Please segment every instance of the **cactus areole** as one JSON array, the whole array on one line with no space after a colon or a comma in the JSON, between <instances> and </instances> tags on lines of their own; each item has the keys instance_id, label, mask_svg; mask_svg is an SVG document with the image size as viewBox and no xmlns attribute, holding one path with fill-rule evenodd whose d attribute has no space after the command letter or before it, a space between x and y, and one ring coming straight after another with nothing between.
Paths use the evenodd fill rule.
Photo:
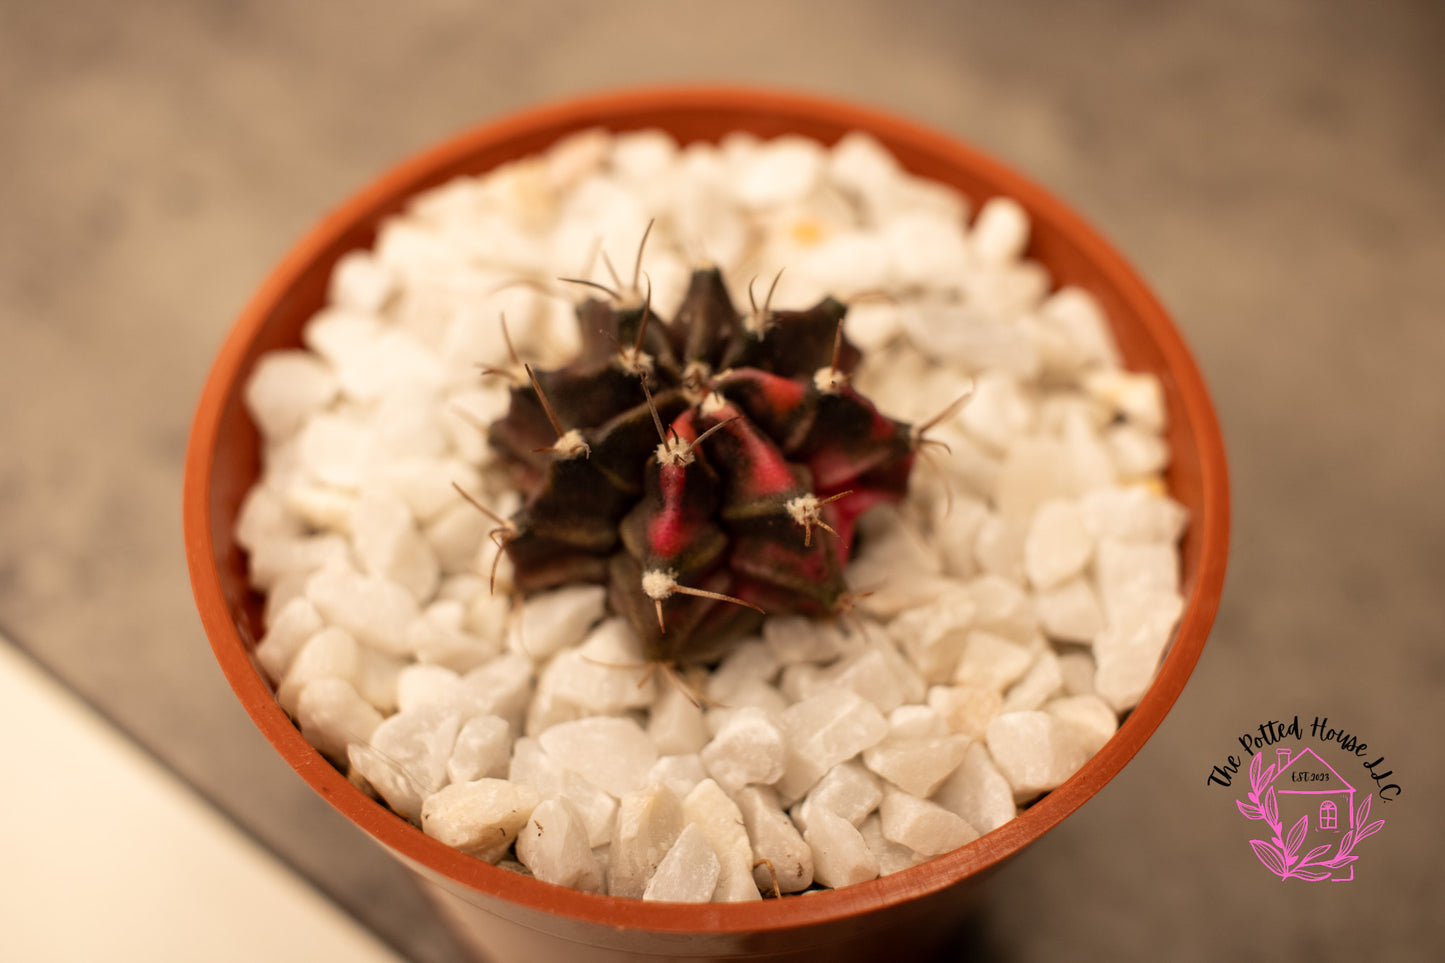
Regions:
<instances>
[{"instance_id":1,"label":"cactus areole","mask_svg":"<svg viewBox=\"0 0 1445 963\"><path fill-rule=\"evenodd\" d=\"M576 309L583 345L576 361L555 371L517 367L508 412L489 427L489 442L510 466L524 501L493 535L513 562L515 588L524 595L568 583L605 583L612 611L631 621L649 661L676 665L716 658L727 643L756 629L764 612L827 617L845 612L852 601L842 573L853 547L856 521L867 508L905 496L917 441L909 426L884 416L848 382L860 354L841 334L846 306L829 297L807 311L772 310L768 301L744 315L735 309L719 270L697 269L671 323L658 318L634 288L583 301Z\"/></svg>"}]
</instances>

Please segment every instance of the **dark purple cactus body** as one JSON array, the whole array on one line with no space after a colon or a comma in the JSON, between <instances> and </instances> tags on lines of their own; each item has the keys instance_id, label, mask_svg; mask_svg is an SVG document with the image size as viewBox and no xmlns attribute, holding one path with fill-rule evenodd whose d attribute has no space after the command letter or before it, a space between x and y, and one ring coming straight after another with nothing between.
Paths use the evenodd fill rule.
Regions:
<instances>
[{"instance_id":1,"label":"dark purple cactus body","mask_svg":"<svg viewBox=\"0 0 1445 963\"><path fill-rule=\"evenodd\" d=\"M513 468L525 502L507 523L504 537L517 588L525 594L575 581L605 582L612 610L631 620L651 661L680 663L708 660L728 642L756 628L762 612L830 616L850 604L842 570L851 552L855 521L868 507L904 496L917 445L909 426L883 416L847 382L860 354L840 333L846 306L829 298L807 311L755 311L745 317L735 309L717 269L697 270L671 323L650 316L649 308L589 300L577 308L583 347L577 361L561 369L530 372L533 382L513 387L509 413L490 427L489 441Z\"/></svg>"}]
</instances>

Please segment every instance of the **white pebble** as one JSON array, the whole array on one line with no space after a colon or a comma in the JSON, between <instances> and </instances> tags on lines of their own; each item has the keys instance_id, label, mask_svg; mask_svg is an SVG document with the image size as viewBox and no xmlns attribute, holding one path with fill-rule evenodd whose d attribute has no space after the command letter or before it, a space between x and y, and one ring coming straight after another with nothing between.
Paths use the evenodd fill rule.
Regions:
<instances>
[{"instance_id":1,"label":"white pebble","mask_svg":"<svg viewBox=\"0 0 1445 963\"><path fill-rule=\"evenodd\" d=\"M1088 392L1139 427L1154 433L1161 432L1165 425L1165 409L1162 387L1157 377L1151 374L1130 372L1118 369L1092 372L1084 378L1083 385Z\"/></svg>"},{"instance_id":2,"label":"white pebble","mask_svg":"<svg viewBox=\"0 0 1445 963\"><path fill-rule=\"evenodd\" d=\"M1029 240L1029 221L1027 213L1018 202L1003 196L996 196L985 202L980 209L971 229L969 239L974 256L982 263L988 265L1001 265L1015 260L1021 256Z\"/></svg>"},{"instance_id":3,"label":"white pebble","mask_svg":"<svg viewBox=\"0 0 1445 963\"><path fill-rule=\"evenodd\" d=\"M784 774L785 743L781 732L762 709L744 707L731 712L722 727L708 744L701 750L700 757L710 776L727 790L734 791L750 784L771 785Z\"/></svg>"},{"instance_id":4,"label":"white pebble","mask_svg":"<svg viewBox=\"0 0 1445 963\"><path fill-rule=\"evenodd\" d=\"M795 809L794 818L799 827L805 829L809 823L810 812L822 807L843 818L856 827L875 809L882 798L882 785L876 776L855 759L839 764L830 769L809 792L802 803Z\"/></svg>"},{"instance_id":5,"label":"white pebble","mask_svg":"<svg viewBox=\"0 0 1445 963\"><path fill-rule=\"evenodd\" d=\"M358 497L354 489L339 487L310 477L297 480L289 486L285 494L285 509L295 518L299 519L312 529L334 536L350 536L351 517Z\"/></svg>"},{"instance_id":6,"label":"white pebble","mask_svg":"<svg viewBox=\"0 0 1445 963\"><path fill-rule=\"evenodd\" d=\"M320 679L330 678L353 682L358 673L358 647L354 638L343 629L332 627L313 635L300 647L276 693L278 701L288 714L295 716L300 693L307 684Z\"/></svg>"},{"instance_id":7,"label":"white pebble","mask_svg":"<svg viewBox=\"0 0 1445 963\"><path fill-rule=\"evenodd\" d=\"M787 770L779 783L780 794L786 799L801 796L831 767L855 755L885 738L888 730L887 721L876 708L852 691L826 685L815 695L788 708L782 715L782 725L788 744Z\"/></svg>"},{"instance_id":8,"label":"white pebble","mask_svg":"<svg viewBox=\"0 0 1445 963\"><path fill-rule=\"evenodd\" d=\"M665 785L680 798L684 798L704 779L709 778L698 754L694 753L661 756L648 773L647 783Z\"/></svg>"},{"instance_id":9,"label":"white pebble","mask_svg":"<svg viewBox=\"0 0 1445 963\"><path fill-rule=\"evenodd\" d=\"M404 644L420 662L444 667L458 673L465 673L495 658L500 652L500 642L494 637L488 638L467 631L462 627L465 620L465 611L459 603L437 602L407 627Z\"/></svg>"},{"instance_id":10,"label":"white pebble","mask_svg":"<svg viewBox=\"0 0 1445 963\"><path fill-rule=\"evenodd\" d=\"M927 704L937 711L950 731L974 739L982 737L990 720L1000 711L1003 699L1001 691L997 688L974 685L932 686L927 693Z\"/></svg>"},{"instance_id":11,"label":"white pebble","mask_svg":"<svg viewBox=\"0 0 1445 963\"><path fill-rule=\"evenodd\" d=\"M972 436L997 451L1009 450L1015 441L1031 429L1035 415L1033 407L1015 378L996 372L983 372L975 380L974 389L959 414L962 422Z\"/></svg>"},{"instance_id":12,"label":"white pebble","mask_svg":"<svg viewBox=\"0 0 1445 963\"><path fill-rule=\"evenodd\" d=\"M581 816L588 830L589 841L593 847L611 842L618 802L612 795L550 757L534 739L524 737L516 740L507 778L511 783L532 786L542 798L565 798Z\"/></svg>"},{"instance_id":13,"label":"white pebble","mask_svg":"<svg viewBox=\"0 0 1445 963\"><path fill-rule=\"evenodd\" d=\"M889 739L922 739L946 735L950 731L943 718L933 707L925 704L906 704L898 707L888 715L889 731Z\"/></svg>"},{"instance_id":14,"label":"white pebble","mask_svg":"<svg viewBox=\"0 0 1445 963\"><path fill-rule=\"evenodd\" d=\"M1057 655L1046 649L1039 653L1026 674L1007 691L1001 712L1012 712L1036 709L1061 689L1063 681Z\"/></svg>"},{"instance_id":15,"label":"white pebble","mask_svg":"<svg viewBox=\"0 0 1445 963\"><path fill-rule=\"evenodd\" d=\"M1100 750L1118 729L1118 718L1112 707L1095 694L1057 697L1044 705L1043 710L1070 727L1088 755L1092 755Z\"/></svg>"},{"instance_id":16,"label":"white pebble","mask_svg":"<svg viewBox=\"0 0 1445 963\"><path fill-rule=\"evenodd\" d=\"M548 658L564 648L581 642L590 627L602 618L605 605L605 587L591 585L572 585L531 596L527 599L509 633L508 644L511 649L538 661Z\"/></svg>"},{"instance_id":17,"label":"white pebble","mask_svg":"<svg viewBox=\"0 0 1445 963\"><path fill-rule=\"evenodd\" d=\"M396 696L398 708L403 712L433 704L450 703L457 701L462 677L456 672L443 666L420 663L404 665L398 674Z\"/></svg>"},{"instance_id":18,"label":"white pebble","mask_svg":"<svg viewBox=\"0 0 1445 963\"><path fill-rule=\"evenodd\" d=\"M670 177L679 152L678 144L669 134L660 130L641 130L613 139L610 159L613 169L622 177L641 184L652 180Z\"/></svg>"},{"instance_id":19,"label":"white pebble","mask_svg":"<svg viewBox=\"0 0 1445 963\"><path fill-rule=\"evenodd\" d=\"M994 498L1001 467L999 451L976 439L958 424L946 422L929 432L931 436L948 445L948 451L930 451L931 459L920 464L925 471L930 463L938 463L951 490L976 499ZM960 535L967 538L968 558L972 559L972 536L965 527ZM971 574L967 572L957 572L961 575ZM960 552L962 546L953 549Z\"/></svg>"},{"instance_id":20,"label":"white pebble","mask_svg":"<svg viewBox=\"0 0 1445 963\"><path fill-rule=\"evenodd\" d=\"M370 312L330 306L313 317L303 329L303 341L306 347L331 363L335 369L348 365L352 359L366 353L384 329L382 321Z\"/></svg>"},{"instance_id":21,"label":"white pebble","mask_svg":"<svg viewBox=\"0 0 1445 963\"><path fill-rule=\"evenodd\" d=\"M932 857L918 853L907 847L888 839L883 835L880 817L875 813L867 818L859 828L859 832L865 843L878 861L881 876L886 876L918 865Z\"/></svg>"},{"instance_id":22,"label":"white pebble","mask_svg":"<svg viewBox=\"0 0 1445 963\"><path fill-rule=\"evenodd\" d=\"M926 540L915 523L891 506L878 506L863 517L868 537L849 566L849 578L873 587L896 581L902 581L917 575L937 575L941 569L941 561L937 549Z\"/></svg>"},{"instance_id":23,"label":"white pebble","mask_svg":"<svg viewBox=\"0 0 1445 963\"><path fill-rule=\"evenodd\" d=\"M794 136L783 136L763 143L737 166L733 188L735 198L744 208L759 209L799 200L811 192L822 173L825 156L817 142Z\"/></svg>"},{"instance_id":24,"label":"white pebble","mask_svg":"<svg viewBox=\"0 0 1445 963\"><path fill-rule=\"evenodd\" d=\"M903 612L889 625L889 630L926 683L946 682L952 675L963 653L968 635L977 613L977 606L966 588L960 585L926 605ZM896 707L896 702L885 711Z\"/></svg>"},{"instance_id":25,"label":"white pebble","mask_svg":"<svg viewBox=\"0 0 1445 963\"><path fill-rule=\"evenodd\" d=\"M984 518L978 529L974 545L974 556L982 572L1005 578L1012 582L1022 582L1025 576L1025 541L1027 529L1023 521L1018 518L989 512Z\"/></svg>"},{"instance_id":26,"label":"white pebble","mask_svg":"<svg viewBox=\"0 0 1445 963\"><path fill-rule=\"evenodd\" d=\"M255 653L257 660L273 683L279 683L284 677L297 653L306 641L325 627L320 615L309 601L302 596L292 599L283 606L274 618L268 620L267 628L258 645Z\"/></svg>"},{"instance_id":27,"label":"white pebble","mask_svg":"<svg viewBox=\"0 0 1445 963\"><path fill-rule=\"evenodd\" d=\"M961 226L957 221L943 214L929 211L913 211L899 214L883 225L883 241L890 257L890 272L904 285L916 285L921 287L948 288L969 271L972 254Z\"/></svg>"},{"instance_id":28,"label":"white pebble","mask_svg":"<svg viewBox=\"0 0 1445 963\"><path fill-rule=\"evenodd\" d=\"M722 902L732 902L760 899L760 894L752 873L753 856L752 849L741 812L732 800L714 780L706 779L682 800L683 820L700 829L719 862L719 872L712 900Z\"/></svg>"},{"instance_id":29,"label":"white pebble","mask_svg":"<svg viewBox=\"0 0 1445 963\"><path fill-rule=\"evenodd\" d=\"M759 890L769 895L775 883L780 893L799 893L809 887L814 879L812 853L795 824L781 808L775 791L768 786L746 786L736 794L735 800L742 815L754 858L753 879Z\"/></svg>"},{"instance_id":30,"label":"white pebble","mask_svg":"<svg viewBox=\"0 0 1445 963\"><path fill-rule=\"evenodd\" d=\"M709 735L702 708L677 686L666 686L651 706L646 730L660 754L664 756L696 754L708 743Z\"/></svg>"},{"instance_id":31,"label":"white pebble","mask_svg":"<svg viewBox=\"0 0 1445 963\"><path fill-rule=\"evenodd\" d=\"M1153 493L1141 485L1101 488L1087 493L1080 500L1082 522L1095 539L1111 538L1119 541L1172 544L1180 537L1187 523L1188 513L1184 507L1166 496Z\"/></svg>"},{"instance_id":32,"label":"white pebble","mask_svg":"<svg viewBox=\"0 0 1445 963\"><path fill-rule=\"evenodd\" d=\"M1055 499L1042 504L1032 518L1023 547L1024 567L1030 581L1036 589L1049 589L1080 573L1088 563L1093 549L1093 541L1083 523L1079 506L1075 500Z\"/></svg>"},{"instance_id":33,"label":"white pebble","mask_svg":"<svg viewBox=\"0 0 1445 963\"><path fill-rule=\"evenodd\" d=\"M1113 425L1105 431L1104 442L1120 478L1132 480L1149 479L1164 471L1169 462L1169 451L1167 443L1159 436L1150 431L1140 429L1128 424Z\"/></svg>"},{"instance_id":34,"label":"white pebble","mask_svg":"<svg viewBox=\"0 0 1445 963\"><path fill-rule=\"evenodd\" d=\"M982 576L968 583L969 594L976 607L975 623L979 628L1021 644L1032 642L1038 631L1036 615L1028 597L1021 586L1006 579L995 576Z\"/></svg>"},{"instance_id":35,"label":"white pebble","mask_svg":"<svg viewBox=\"0 0 1445 963\"><path fill-rule=\"evenodd\" d=\"M685 825L680 801L674 792L665 785L657 784L623 796L620 801L611 845L608 872L608 894L614 896L640 898L664 857L673 846Z\"/></svg>"},{"instance_id":36,"label":"white pebble","mask_svg":"<svg viewBox=\"0 0 1445 963\"><path fill-rule=\"evenodd\" d=\"M1087 757L1082 745L1074 734L1060 722L1046 713L1034 710L1000 714L988 725L986 737L988 750L998 769L1012 787L1016 801L1024 802L1063 783L1083 764Z\"/></svg>"},{"instance_id":37,"label":"white pebble","mask_svg":"<svg viewBox=\"0 0 1445 963\"><path fill-rule=\"evenodd\" d=\"M981 833L988 833L1014 818L1017 812L1013 790L1009 783L999 771L983 743L975 742L969 746L960 765L932 796L933 801L961 817Z\"/></svg>"},{"instance_id":38,"label":"white pebble","mask_svg":"<svg viewBox=\"0 0 1445 963\"><path fill-rule=\"evenodd\" d=\"M375 432L353 416L324 412L308 420L300 431L299 453L303 466L317 480L329 485L349 489L359 488L367 479L372 462L375 443Z\"/></svg>"},{"instance_id":39,"label":"white pebble","mask_svg":"<svg viewBox=\"0 0 1445 963\"><path fill-rule=\"evenodd\" d=\"M354 250L342 256L333 268L328 293L329 300L334 304L366 313L379 313L393 293L398 279L391 267L378 259L370 251Z\"/></svg>"},{"instance_id":40,"label":"white pebble","mask_svg":"<svg viewBox=\"0 0 1445 963\"><path fill-rule=\"evenodd\" d=\"M329 366L312 354L296 350L282 350L266 354L260 360L245 387L244 398L246 406L261 433L269 440L281 440L295 432L314 414L324 409L337 395L339 388L336 378Z\"/></svg>"},{"instance_id":41,"label":"white pebble","mask_svg":"<svg viewBox=\"0 0 1445 963\"><path fill-rule=\"evenodd\" d=\"M519 728L526 705L534 690L534 671L530 660L514 653L505 653L468 672L463 677L463 685L478 714L492 714L507 720L515 730Z\"/></svg>"},{"instance_id":42,"label":"white pebble","mask_svg":"<svg viewBox=\"0 0 1445 963\"><path fill-rule=\"evenodd\" d=\"M1040 309L1040 314L1062 333L1072 349L1074 367L1081 368L1093 366L1117 368L1120 362L1118 352L1102 308L1091 294L1078 287L1064 286L1048 297Z\"/></svg>"},{"instance_id":43,"label":"white pebble","mask_svg":"<svg viewBox=\"0 0 1445 963\"><path fill-rule=\"evenodd\" d=\"M863 302L850 306L844 321L845 332L849 340L862 351L869 352L878 350L903 333L902 318L897 306L885 303Z\"/></svg>"},{"instance_id":44,"label":"white pebble","mask_svg":"<svg viewBox=\"0 0 1445 963\"><path fill-rule=\"evenodd\" d=\"M505 720L495 716L484 715L471 718L460 729L447 765L448 777L452 783L468 782L483 778L501 778L507 773L511 750L511 729Z\"/></svg>"},{"instance_id":45,"label":"white pebble","mask_svg":"<svg viewBox=\"0 0 1445 963\"><path fill-rule=\"evenodd\" d=\"M380 713L363 699L349 682L340 679L324 678L307 683L301 690L297 705L297 721L303 735L309 743L333 760L345 762L348 744L367 742L382 721Z\"/></svg>"},{"instance_id":46,"label":"white pebble","mask_svg":"<svg viewBox=\"0 0 1445 963\"><path fill-rule=\"evenodd\" d=\"M961 817L937 804L902 791L888 787L879 808L880 826L883 836L918 853L926 855L940 855L953 850L977 838L979 833Z\"/></svg>"},{"instance_id":47,"label":"white pebble","mask_svg":"<svg viewBox=\"0 0 1445 963\"><path fill-rule=\"evenodd\" d=\"M1103 614L1097 597L1088 578L1076 577L1045 590L1039 591L1034 595L1034 606L1041 628L1051 638L1060 641L1089 644L1103 627Z\"/></svg>"},{"instance_id":48,"label":"white pebble","mask_svg":"<svg viewBox=\"0 0 1445 963\"><path fill-rule=\"evenodd\" d=\"M1096 665L1090 651L1066 651L1059 655L1060 670L1063 680L1063 694L1071 696L1094 694L1093 685Z\"/></svg>"},{"instance_id":49,"label":"white pebble","mask_svg":"<svg viewBox=\"0 0 1445 963\"><path fill-rule=\"evenodd\" d=\"M977 686L1002 692L1021 678L1035 661L1036 653L1008 639L990 632L977 630L968 633L965 646L952 680L955 684Z\"/></svg>"},{"instance_id":50,"label":"white pebble","mask_svg":"<svg viewBox=\"0 0 1445 963\"><path fill-rule=\"evenodd\" d=\"M827 663L836 658L845 648L839 627L815 619L801 616L774 616L764 622L762 632L763 640L777 665L786 666L804 662Z\"/></svg>"},{"instance_id":51,"label":"white pebble","mask_svg":"<svg viewBox=\"0 0 1445 963\"><path fill-rule=\"evenodd\" d=\"M854 194L871 206L892 203L891 193L904 175L896 159L875 137L859 131L851 131L842 137L827 156L828 174L832 181Z\"/></svg>"},{"instance_id":52,"label":"white pebble","mask_svg":"<svg viewBox=\"0 0 1445 963\"><path fill-rule=\"evenodd\" d=\"M693 903L710 901L717 886L721 865L702 830L696 824L689 824L683 829L648 883L642 896L643 900Z\"/></svg>"},{"instance_id":53,"label":"white pebble","mask_svg":"<svg viewBox=\"0 0 1445 963\"><path fill-rule=\"evenodd\" d=\"M981 500L964 495L955 495L950 502L945 502L947 512L934 519L935 538L941 543L944 572L954 578L965 579L973 577L978 571L978 565L974 550L980 527L989 513L986 504Z\"/></svg>"},{"instance_id":54,"label":"white pebble","mask_svg":"<svg viewBox=\"0 0 1445 963\"><path fill-rule=\"evenodd\" d=\"M472 856L494 863L506 854L540 800L534 788L498 779L483 779L449 786L427 799L421 810L421 828L429 835Z\"/></svg>"},{"instance_id":55,"label":"white pebble","mask_svg":"<svg viewBox=\"0 0 1445 963\"><path fill-rule=\"evenodd\" d=\"M549 685L546 679L540 679L536 689L527 707L523 731L527 736L535 738L548 729L562 723L575 721L588 716L587 712L573 701L562 696Z\"/></svg>"},{"instance_id":56,"label":"white pebble","mask_svg":"<svg viewBox=\"0 0 1445 963\"><path fill-rule=\"evenodd\" d=\"M1041 365L1040 352L1025 328L1010 317L1014 312L1001 311L975 299L960 303L951 301L920 301L902 311L903 324L913 343L933 357L946 362L959 371L974 374L992 371L1008 375L1027 383L1038 375Z\"/></svg>"},{"instance_id":57,"label":"white pebble","mask_svg":"<svg viewBox=\"0 0 1445 963\"><path fill-rule=\"evenodd\" d=\"M1119 483L1119 473L1114 458L1103 437L1082 412L1075 412L1065 416L1060 433L1067 459L1066 468L1063 477L1072 479L1072 491L1085 495L1097 490L1109 490Z\"/></svg>"},{"instance_id":58,"label":"white pebble","mask_svg":"<svg viewBox=\"0 0 1445 963\"><path fill-rule=\"evenodd\" d=\"M1097 546L1094 570L1100 597L1108 623L1116 622L1120 613L1129 609L1137 600L1157 594L1177 593L1179 582L1179 556L1172 546L1164 543L1132 543L1104 537Z\"/></svg>"},{"instance_id":59,"label":"white pebble","mask_svg":"<svg viewBox=\"0 0 1445 963\"><path fill-rule=\"evenodd\" d=\"M1069 447L1063 442L1053 438L1030 436L1016 439L1009 446L999 468L994 495L999 513L1025 524L1040 507L1051 499L1069 497L1075 494L1077 486L1069 467L1071 454Z\"/></svg>"},{"instance_id":60,"label":"white pebble","mask_svg":"<svg viewBox=\"0 0 1445 963\"><path fill-rule=\"evenodd\" d=\"M549 756L615 797L646 787L648 774L658 757L656 749L641 727L629 718L594 717L558 724L542 733L537 739Z\"/></svg>"},{"instance_id":61,"label":"white pebble","mask_svg":"<svg viewBox=\"0 0 1445 963\"><path fill-rule=\"evenodd\" d=\"M244 497L238 511L235 529L236 543L249 552L263 539L280 536L295 537L304 534L304 528L288 510L283 493L265 484L258 484L250 489Z\"/></svg>"},{"instance_id":62,"label":"white pebble","mask_svg":"<svg viewBox=\"0 0 1445 963\"><path fill-rule=\"evenodd\" d=\"M863 882L876 878L880 872L879 861L870 850L860 833L850 822L826 809L820 808L815 810L803 835L812 853L815 880L825 886L836 888Z\"/></svg>"},{"instance_id":63,"label":"white pebble","mask_svg":"<svg viewBox=\"0 0 1445 963\"><path fill-rule=\"evenodd\" d=\"M385 716L397 711L397 687L401 669L408 663L397 657L367 647L358 647L358 668L354 684L359 694L369 703Z\"/></svg>"},{"instance_id":64,"label":"white pebble","mask_svg":"<svg viewBox=\"0 0 1445 963\"><path fill-rule=\"evenodd\" d=\"M736 643L707 679L706 692L709 699L724 705L733 705L739 691L758 682L769 682L777 675L780 665L771 648L762 639L748 639Z\"/></svg>"},{"instance_id":65,"label":"white pebble","mask_svg":"<svg viewBox=\"0 0 1445 963\"><path fill-rule=\"evenodd\" d=\"M959 764L970 741L969 737L958 734L917 739L888 739L864 752L863 761L868 768L904 791L915 796L929 797Z\"/></svg>"},{"instance_id":66,"label":"white pebble","mask_svg":"<svg viewBox=\"0 0 1445 963\"><path fill-rule=\"evenodd\" d=\"M564 798L551 798L543 801L535 807L515 840L517 858L528 868L536 879L588 892L600 892L604 886L602 869L590 846L586 827L580 815Z\"/></svg>"},{"instance_id":67,"label":"white pebble","mask_svg":"<svg viewBox=\"0 0 1445 963\"><path fill-rule=\"evenodd\" d=\"M425 706L408 712L398 713L383 721L373 733L369 745L350 745L349 758L353 766L366 778L393 809L408 819L417 819L426 798L440 791L447 783L447 767L461 722L460 716L449 708Z\"/></svg>"},{"instance_id":68,"label":"white pebble","mask_svg":"<svg viewBox=\"0 0 1445 963\"><path fill-rule=\"evenodd\" d=\"M407 589L384 578L361 575L342 565L328 565L313 575L306 584L306 595L327 622L350 632L359 642L395 655L409 655L406 639L408 626L421 614L416 599Z\"/></svg>"},{"instance_id":69,"label":"white pebble","mask_svg":"<svg viewBox=\"0 0 1445 963\"><path fill-rule=\"evenodd\" d=\"M434 594L440 578L440 567L431 546L422 535L407 504L389 491L369 487L364 490L353 508L350 525L356 556L370 575L386 579L407 589L419 603L425 604Z\"/></svg>"},{"instance_id":70,"label":"white pebble","mask_svg":"<svg viewBox=\"0 0 1445 963\"><path fill-rule=\"evenodd\" d=\"M1093 649L1097 666L1094 684L1095 691L1119 712L1134 706L1148 687L1162 655L1172 636L1183 607L1183 601L1174 591L1155 591L1137 595L1111 613L1108 625L1096 638Z\"/></svg>"},{"instance_id":71,"label":"white pebble","mask_svg":"<svg viewBox=\"0 0 1445 963\"><path fill-rule=\"evenodd\" d=\"M888 713L899 707L905 700L904 684L893 671L893 665L880 647L868 647L854 656L846 658L823 672L821 681L850 689L870 702L881 712Z\"/></svg>"},{"instance_id":72,"label":"white pebble","mask_svg":"<svg viewBox=\"0 0 1445 963\"><path fill-rule=\"evenodd\" d=\"M573 187L580 181L596 172L604 165L612 150L612 136L607 130L594 127L569 135L557 143L540 158L544 178L552 190L561 193Z\"/></svg>"},{"instance_id":73,"label":"white pebble","mask_svg":"<svg viewBox=\"0 0 1445 963\"><path fill-rule=\"evenodd\" d=\"M249 555L249 577L253 585L264 591L273 591L282 581L295 577L305 578L332 563L345 563L349 553L349 547L345 538L332 533L296 537L288 536L265 537L260 540Z\"/></svg>"},{"instance_id":74,"label":"white pebble","mask_svg":"<svg viewBox=\"0 0 1445 963\"><path fill-rule=\"evenodd\" d=\"M610 618L592 630L580 647L561 652L543 669L539 683L539 693L550 693L592 714L607 715L650 706L658 697L657 680L648 668L636 633L624 619Z\"/></svg>"}]
</instances>

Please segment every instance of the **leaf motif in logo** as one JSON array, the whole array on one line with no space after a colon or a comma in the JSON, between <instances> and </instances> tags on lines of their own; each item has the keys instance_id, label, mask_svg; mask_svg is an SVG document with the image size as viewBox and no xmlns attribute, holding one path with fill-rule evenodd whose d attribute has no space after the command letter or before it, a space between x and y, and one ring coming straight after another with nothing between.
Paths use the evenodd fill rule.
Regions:
<instances>
[{"instance_id":1,"label":"leaf motif in logo","mask_svg":"<svg viewBox=\"0 0 1445 963\"><path fill-rule=\"evenodd\" d=\"M1355 827L1364 826L1369 815L1372 796L1366 795L1357 809L1355 815Z\"/></svg>"},{"instance_id":2,"label":"leaf motif in logo","mask_svg":"<svg viewBox=\"0 0 1445 963\"><path fill-rule=\"evenodd\" d=\"M1251 762L1249 772L1252 792L1257 793L1263 782L1262 775L1262 768L1264 760L1263 755L1255 755Z\"/></svg>"},{"instance_id":3,"label":"leaf motif in logo","mask_svg":"<svg viewBox=\"0 0 1445 963\"><path fill-rule=\"evenodd\" d=\"M1298 869L1291 875L1309 881L1322 881L1329 878L1331 874L1325 870L1305 869Z\"/></svg>"},{"instance_id":4,"label":"leaf motif in logo","mask_svg":"<svg viewBox=\"0 0 1445 963\"><path fill-rule=\"evenodd\" d=\"M1270 842L1264 840L1252 839L1250 844L1259 860L1278 877L1285 878L1286 870L1282 857Z\"/></svg>"},{"instance_id":5,"label":"leaf motif in logo","mask_svg":"<svg viewBox=\"0 0 1445 963\"><path fill-rule=\"evenodd\" d=\"M1324 844L1315 848L1308 852L1301 862L1303 864L1307 864L1327 852L1330 848L1329 844Z\"/></svg>"},{"instance_id":6,"label":"leaf motif in logo","mask_svg":"<svg viewBox=\"0 0 1445 963\"><path fill-rule=\"evenodd\" d=\"M1278 806L1275 790L1272 785L1266 792L1263 801L1266 817L1271 826L1276 827L1280 825Z\"/></svg>"},{"instance_id":7,"label":"leaf motif in logo","mask_svg":"<svg viewBox=\"0 0 1445 963\"><path fill-rule=\"evenodd\" d=\"M1302 843L1307 831L1308 816L1303 814L1291 829L1286 840L1286 855L1292 860Z\"/></svg>"},{"instance_id":8,"label":"leaf motif in logo","mask_svg":"<svg viewBox=\"0 0 1445 963\"><path fill-rule=\"evenodd\" d=\"M1382 818L1359 831L1356 841L1362 840L1378 832L1383 825L1384 821Z\"/></svg>"},{"instance_id":9,"label":"leaf motif in logo","mask_svg":"<svg viewBox=\"0 0 1445 963\"><path fill-rule=\"evenodd\" d=\"M1263 820L1264 816L1257 806L1246 803L1241 800L1236 800L1236 804L1240 812L1247 818L1251 820Z\"/></svg>"}]
</instances>

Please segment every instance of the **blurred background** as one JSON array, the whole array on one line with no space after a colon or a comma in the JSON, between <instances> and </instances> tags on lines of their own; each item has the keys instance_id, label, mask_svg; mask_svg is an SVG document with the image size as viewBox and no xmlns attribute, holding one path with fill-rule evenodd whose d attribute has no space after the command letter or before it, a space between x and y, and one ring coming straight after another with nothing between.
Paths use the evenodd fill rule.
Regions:
<instances>
[{"instance_id":1,"label":"blurred background","mask_svg":"<svg viewBox=\"0 0 1445 963\"><path fill-rule=\"evenodd\" d=\"M190 418L212 358L250 292L311 222L392 164L462 129L537 102L610 87L679 81L734 81L827 94L894 111L956 135L1021 170L1073 205L1130 258L1176 318L1216 398L1230 458L1235 520L1226 592L1209 646L1175 710L1126 771L1073 817L996 876L960 929L954 955L993 959L1428 958L1441 943L1439 807L1445 776L1435 738L1444 681L1445 403L1436 376L1445 345L1445 7L1431 0L1011 3L549 2L68 2L0 4L0 626L11 640L306 882L407 959L436 963L464 959L405 871L327 807L275 755L239 708L214 663L191 601L180 534L181 470ZM1230 793L1205 779L1261 721L1327 715L1386 757L1402 795L1373 809L1388 824L1363 847L1352 885L1281 883L1256 864ZM22 909L41 882L0 879L0 896Z\"/></svg>"}]
</instances>

